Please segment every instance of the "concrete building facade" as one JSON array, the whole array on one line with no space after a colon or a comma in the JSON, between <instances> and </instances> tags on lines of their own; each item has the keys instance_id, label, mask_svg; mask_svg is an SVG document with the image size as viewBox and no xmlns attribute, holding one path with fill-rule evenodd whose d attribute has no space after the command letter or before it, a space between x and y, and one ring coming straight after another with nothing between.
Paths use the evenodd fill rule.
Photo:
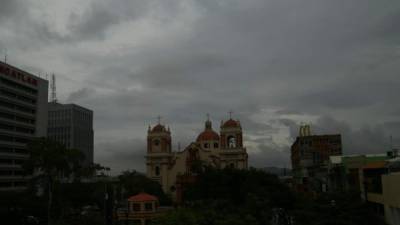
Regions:
<instances>
[{"instance_id":1,"label":"concrete building facade","mask_svg":"<svg viewBox=\"0 0 400 225\"><path fill-rule=\"evenodd\" d=\"M35 137L42 137L47 135L47 123L48 107L47 103L48 95L48 81L5 63L0 62L0 190L20 190L26 187L27 178L22 176L22 165L29 156L29 151L26 145Z\"/></svg>"},{"instance_id":2,"label":"concrete building facade","mask_svg":"<svg viewBox=\"0 0 400 225\"><path fill-rule=\"evenodd\" d=\"M200 162L218 168L222 168L229 167L241 169L247 169L248 165L248 157L246 149L243 145L243 139L242 128L239 121L231 119L225 122L221 121L220 135L212 129L212 124L210 120L205 121L205 130L199 134L195 142L190 143L183 151L173 151L171 144L171 131L160 123L148 130L146 164L147 172L147 176L152 179L159 182L162 186L164 192L168 193L175 197L179 196L182 186L181 178L190 176L190 180L193 180L191 176L195 174Z\"/></svg>"},{"instance_id":3,"label":"concrete building facade","mask_svg":"<svg viewBox=\"0 0 400 225\"><path fill-rule=\"evenodd\" d=\"M395 158L379 161L369 163L360 169L360 176L361 196L375 211L383 216L389 225L400 225L400 199L399 195L400 185L400 158Z\"/></svg>"},{"instance_id":4,"label":"concrete building facade","mask_svg":"<svg viewBox=\"0 0 400 225\"><path fill-rule=\"evenodd\" d=\"M49 138L65 145L65 147L72 149L79 149L85 154L85 164L93 163L94 153L93 111L75 104L62 104L54 102L50 102L48 105L48 130L47 134Z\"/></svg>"},{"instance_id":5,"label":"concrete building facade","mask_svg":"<svg viewBox=\"0 0 400 225\"><path fill-rule=\"evenodd\" d=\"M328 169L329 157L343 154L342 153L342 147L341 136L340 134L328 135L311 135L309 126L302 126L300 129L300 134L292 145L291 148L291 157L293 176L293 181L296 189L300 191L323 192L327 191L328 183Z\"/></svg>"}]
</instances>

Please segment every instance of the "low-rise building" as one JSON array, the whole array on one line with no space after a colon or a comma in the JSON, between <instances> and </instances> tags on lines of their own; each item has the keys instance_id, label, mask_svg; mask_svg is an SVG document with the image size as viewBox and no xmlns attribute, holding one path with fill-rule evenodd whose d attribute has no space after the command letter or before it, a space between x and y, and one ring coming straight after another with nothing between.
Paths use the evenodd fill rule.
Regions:
<instances>
[{"instance_id":1,"label":"low-rise building","mask_svg":"<svg viewBox=\"0 0 400 225\"><path fill-rule=\"evenodd\" d=\"M366 154L364 155L356 155L334 156L330 156L329 160L328 169L328 189L331 191L355 191L360 192L362 187L360 184L361 169L365 166L370 163L383 161L389 159L389 156L386 154Z\"/></svg>"},{"instance_id":2,"label":"low-rise building","mask_svg":"<svg viewBox=\"0 0 400 225\"><path fill-rule=\"evenodd\" d=\"M294 188L299 191L310 192L324 192L328 191L328 165L330 156L337 156L342 154L341 134L325 135L311 135L309 126L300 126L300 133L291 147L291 157L293 176Z\"/></svg>"},{"instance_id":3,"label":"low-rise building","mask_svg":"<svg viewBox=\"0 0 400 225\"><path fill-rule=\"evenodd\" d=\"M159 204L158 198L155 196L143 192L136 195L132 196L128 198L126 204L126 208L121 208L117 210L116 219L119 224L125 224L144 225L149 224L149 221L161 215L171 208L160 207Z\"/></svg>"},{"instance_id":4,"label":"low-rise building","mask_svg":"<svg viewBox=\"0 0 400 225\"><path fill-rule=\"evenodd\" d=\"M362 168L360 183L361 189L361 196L375 211L385 217L386 222L390 225L400 225L400 157L391 159L369 163Z\"/></svg>"}]
</instances>

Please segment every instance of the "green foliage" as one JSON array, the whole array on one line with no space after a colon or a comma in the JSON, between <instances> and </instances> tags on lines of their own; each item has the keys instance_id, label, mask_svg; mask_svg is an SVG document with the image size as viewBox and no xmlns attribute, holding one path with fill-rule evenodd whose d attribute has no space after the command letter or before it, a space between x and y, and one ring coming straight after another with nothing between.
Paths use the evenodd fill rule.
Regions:
<instances>
[{"instance_id":1,"label":"green foliage","mask_svg":"<svg viewBox=\"0 0 400 225\"><path fill-rule=\"evenodd\" d=\"M181 208L168 213L152 221L150 225L249 225L266 224L264 223L259 223L257 219L253 215L249 214L240 214L226 213L222 214L220 213L216 213L215 209L204 209L200 210L191 208Z\"/></svg>"},{"instance_id":2,"label":"green foliage","mask_svg":"<svg viewBox=\"0 0 400 225\"><path fill-rule=\"evenodd\" d=\"M367 225L383 225L385 224L382 217L374 213L368 208L366 204L361 201L359 197L359 193L352 192L348 193L334 193L321 195L316 199L305 198L297 199L296 203L297 205L291 212L295 219L296 224L305 225L356 225L360 224Z\"/></svg>"},{"instance_id":3,"label":"green foliage","mask_svg":"<svg viewBox=\"0 0 400 225\"><path fill-rule=\"evenodd\" d=\"M259 170L254 169L246 170L240 170L229 168L221 170L210 167L206 167L198 173L196 183L187 187L184 192L184 196L186 209L180 209L165 216L154 222L154 224L180 224L180 221L186 221L182 224L216 225L246 225L269 224L271 217L272 209L276 207L282 207L288 209L293 207L294 196L288 187L281 183L277 177Z\"/></svg>"},{"instance_id":4,"label":"green foliage","mask_svg":"<svg viewBox=\"0 0 400 225\"><path fill-rule=\"evenodd\" d=\"M171 201L169 197L165 195L159 183L148 178L146 176L135 171L124 171L118 177L120 186L119 190L119 196L122 196L121 200L126 199L130 196L143 192L154 195L158 197L162 205L167 205L171 203Z\"/></svg>"},{"instance_id":5,"label":"green foliage","mask_svg":"<svg viewBox=\"0 0 400 225\"><path fill-rule=\"evenodd\" d=\"M365 204L361 202L358 193L347 193L325 194L315 199L310 197L295 194L275 176L256 169L245 170L205 168L199 175L196 183L186 188L184 194L185 200L185 208L173 211L156 220L152 224L160 225L181 224L208 225L265 225L272 224L272 220L279 212L283 213L277 225L288 225L291 217L296 225L384 225L383 219L371 212Z\"/></svg>"},{"instance_id":6,"label":"green foliage","mask_svg":"<svg viewBox=\"0 0 400 225\"><path fill-rule=\"evenodd\" d=\"M184 198L188 201L220 200L229 201L229 204L235 207L238 205L245 205L249 207L277 207L288 208L292 207L294 196L288 187L279 181L279 179L275 176L256 169L245 170L229 169L219 170L208 166L203 172L198 175L198 181L187 189L184 194Z\"/></svg>"},{"instance_id":7,"label":"green foliage","mask_svg":"<svg viewBox=\"0 0 400 225\"><path fill-rule=\"evenodd\" d=\"M45 218L46 214L46 203L45 199L35 196L27 192L19 192L11 191L7 192L3 191L0 194L0 212L1 224L16 225L23 224L23 220L28 216L33 216L37 218Z\"/></svg>"},{"instance_id":8,"label":"green foliage","mask_svg":"<svg viewBox=\"0 0 400 225\"><path fill-rule=\"evenodd\" d=\"M74 149L68 149L62 144L58 142L45 138L38 138L28 144L28 148L30 152L30 157L23 166L24 169L27 174L33 174L40 177L44 177L48 179L56 179L62 176L67 177L73 174L81 168L81 163L84 159L84 155L81 151Z\"/></svg>"},{"instance_id":9,"label":"green foliage","mask_svg":"<svg viewBox=\"0 0 400 225\"><path fill-rule=\"evenodd\" d=\"M193 210L185 209L178 209L167 214L152 221L151 220L151 225L199 225L203 223L201 223L199 215L194 212Z\"/></svg>"}]
</instances>

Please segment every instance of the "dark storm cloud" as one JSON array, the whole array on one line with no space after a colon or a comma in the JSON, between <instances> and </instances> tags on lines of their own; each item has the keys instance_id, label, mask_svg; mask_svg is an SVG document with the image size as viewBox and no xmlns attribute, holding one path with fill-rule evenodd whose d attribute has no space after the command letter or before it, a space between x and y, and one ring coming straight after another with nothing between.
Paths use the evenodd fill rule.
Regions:
<instances>
[{"instance_id":1,"label":"dark storm cloud","mask_svg":"<svg viewBox=\"0 0 400 225\"><path fill-rule=\"evenodd\" d=\"M249 145L250 163L262 167L272 164L287 164L289 144L298 133L298 124L310 117L320 118L311 126L319 133L342 133L345 153L382 152L390 134L396 136L400 109L397 98L400 94L398 74L400 70L400 30L395 26L399 23L400 1L351 0L347 1L315 0L297 1L286 0L252 1L200 0L196 1L166 0L133 1L125 0L108 1L97 0L81 6L81 11L69 10L63 24L57 26L33 12L43 11L33 3L6 0L0 8L0 47L11 49L26 64L24 68L33 68L37 71L46 71L48 65L57 73L66 74L59 79L58 90L68 90L62 98L90 108L95 111L96 160L115 166L119 170L126 168L140 168L147 124L154 124L159 114L173 131L173 142L190 143L203 128L206 113L211 113L214 129L218 130L220 121L228 118L227 111L234 110L234 118L240 119ZM290 137L282 137L282 129L286 129Z\"/></svg>"},{"instance_id":2,"label":"dark storm cloud","mask_svg":"<svg viewBox=\"0 0 400 225\"><path fill-rule=\"evenodd\" d=\"M17 0L3 0L1 1L0 14L0 23L3 22L4 22L9 18L16 14L18 14L22 11L21 10L25 9L25 5L24 5L23 1Z\"/></svg>"},{"instance_id":3,"label":"dark storm cloud","mask_svg":"<svg viewBox=\"0 0 400 225\"><path fill-rule=\"evenodd\" d=\"M261 168L267 166L272 166L289 168L291 167L290 156L290 150L289 146L282 146L274 145L271 141L266 145L262 144L258 145L258 150L259 148L260 152L254 153L249 153L249 164L254 167L257 167Z\"/></svg>"},{"instance_id":4,"label":"dark storm cloud","mask_svg":"<svg viewBox=\"0 0 400 225\"><path fill-rule=\"evenodd\" d=\"M71 37L78 40L93 39L103 39L108 28L118 24L123 21L139 18L147 13L149 5L151 1L134 1L122 0L112 1L112 2L100 0L101 1L94 1L82 15L78 15L75 13L71 13L68 27L71 32Z\"/></svg>"},{"instance_id":5,"label":"dark storm cloud","mask_svg":"<svg viewBox=\"0 0 400 225\"><path fill-rule=\"evenodd\" d=\"M138 171L145 172L145 162L144 160L146 151L146 147L145 140L141 139L120 139L115 141L103 142L99 141L96 145L96 149L100 147L103 151L97 155L97 159L105 166L112 168L113 173L129 169L135 169Z\"/></svg>"},{"instance_id":6,"label":"dark storm cloud","mask_svg":"<svg viewBox=\"0 0 400 225\"><path fill-rule=\"evenodd\" d=\"M83 99L87 98L94 94L95 94L95 89L87 88L82 88L75 92L72 92L66 100L66 102L74 102L79 101L77 100L83 101Z\"/></svg>"}]
</instances>

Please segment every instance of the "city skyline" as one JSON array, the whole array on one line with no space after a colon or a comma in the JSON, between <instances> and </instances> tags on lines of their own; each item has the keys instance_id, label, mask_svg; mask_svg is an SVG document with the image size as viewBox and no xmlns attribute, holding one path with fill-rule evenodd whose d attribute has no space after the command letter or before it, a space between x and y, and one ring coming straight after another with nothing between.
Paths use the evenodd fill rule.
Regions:
<instances>
[{"instance_id":1,"label":"city skyline","mask_svg":"<svg viewBox=\"0 0 400 225\"><path fill-rule=\"evenodd\" d=\"M186 147L202 129L207 113L211 113L211 120L217 125L229 116L228 111L233 110L233 117L240 120L245 132L244 140L249 154L249 165L258 167L290 165L290 145L297 135L300 122L310 123L312 132L318 134L343 134L343 154L366 153L383 153L388 150L392 134L395 147L400 144L397 134L400 130L400 106L396 97L400 94L398 72L400 68L399 32L396 26L400 20L396 10L400 9L399 1L380 2L355 0L343 2L331 1L307 1L303 2L283 1L166 1L73 1L67 2L4 0L0 9L0 48L2 59L7 48L7 59L10 64L37 75L57 74L57 93L61 103L76 103L94 110L95 161L113 168L115 173L127 169L144 170L144 156L146 152L146 132L148 126L156 124L158 115L163 117L162 123L169 125L176 140Z\"/></svg>"}]
</instances>

